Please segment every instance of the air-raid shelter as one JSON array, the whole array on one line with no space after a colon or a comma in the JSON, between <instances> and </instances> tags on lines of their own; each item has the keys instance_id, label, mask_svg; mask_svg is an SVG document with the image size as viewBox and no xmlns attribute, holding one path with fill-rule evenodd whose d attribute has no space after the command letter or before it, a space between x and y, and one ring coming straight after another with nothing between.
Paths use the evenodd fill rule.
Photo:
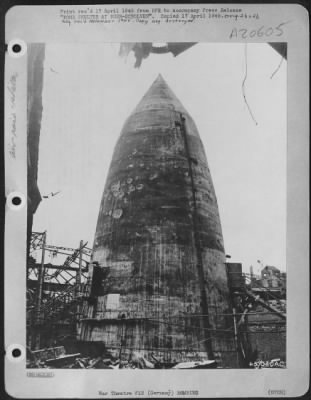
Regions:
<instances>
[{"instance_id":1,"label":"air-raid shelter","mask_svg":"<svg viewBox=\"0 0 311 400\"><path fill-rule=\"evenodd\" d=\"M216 196L204 149L195 123L160 74L125 123L115 147L100 206L90 269L91 291L86 314L81 323L80 340L88 342L102 342L107 349L118 353L121 359L130 359L132 352L140 352L149 360L151 356L163 362L178 362L198 360L216 360L218 367L238 367L231 306L225 261L224 245Z\"/></svg>"}]
</instances>

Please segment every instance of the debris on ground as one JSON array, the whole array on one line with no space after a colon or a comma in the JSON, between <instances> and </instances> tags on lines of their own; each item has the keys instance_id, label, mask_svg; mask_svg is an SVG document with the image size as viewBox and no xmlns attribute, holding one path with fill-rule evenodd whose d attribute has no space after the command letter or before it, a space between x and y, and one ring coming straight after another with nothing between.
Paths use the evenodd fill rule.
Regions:
<instances>
[{"instance_id":1,"label":"debris on ground","mask_svg":"<svg viewBox=\"0 0 311 400\"><path fill-rule=\"evenodd\" d=\"M49 366L56 368L59 368L64 367L67 365L71 365L75 362L77 358L81 356L80 352L75 354L71 354L61 355L60 357L46 360L45 363L48 367Z\"/></svg>"},{"instance_id":2,"label":"debris on ground","mask_svg":"<svg viewBox=\"0 0 311 400\"><path fill-rule=\"evenodd\" d=\"M204 361L194 361L177 363L172 369L201 369L216 368L217 365L215 360L208 360Z\"/></svg>"},{"instance_id":3,"label":"debris on ground","mask_svg":"<svg viewBox=\"0 0 311 400\"><path fill-rule=\"evenodd\" d=\"M65 348L62 346L52 348L48 348L32 351L27 347L27 368L50 368L73 369L182 369L205 368L216 368L216 364L215 360L183 362L165 362L158 359L152 353L150 361L145 357L143 353L138 352L134 352L130 355L128 360L120 359L117 353L109 353L105 351L104 353L95 357L90 357L84 356L80 353L67 354Z\"/></svg>"},{"instance_id":4,"label":"debris on ground","mask_svg":"<svg viewBox=\"0 0 311 400\"><path fill-rule=\"evenodd\" d=\"M137 352L133 352L131 356L131 361L137 368L142 369L151 369L155 368L154 364L147 360L141 353Z\"/></svg>"}]
</instances>

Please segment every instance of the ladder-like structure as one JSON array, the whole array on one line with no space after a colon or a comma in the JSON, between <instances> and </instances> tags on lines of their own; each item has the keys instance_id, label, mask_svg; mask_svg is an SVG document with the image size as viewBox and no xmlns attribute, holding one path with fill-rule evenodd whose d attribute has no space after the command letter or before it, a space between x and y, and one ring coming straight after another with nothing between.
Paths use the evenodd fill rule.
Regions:
<instances>
[{"instance_id":1,"label":"ladder-like structure","mask_svg":"<svg viewBox=\"0 0 311 400\"><path fill-rule=\"evenodd\" d=\"M58 327L65 326L74 334L76 329L76 324L79 320L80 316L84 293L86 286L88 274L88 268L91 252L86 243L80 242L80 246L76 248L57 246L53 246L46 243L46 232L41 233L33 232L30 242L30 253L27 266L27 323L28 343L31 348L40 348L41 344L41 339L44 335L49 336L51 340L59 331ZM45 263L45 252L49 252L53 261L49 263ZM53 263L54 259L59 260L59 258L64 259L62 263L58 264ZM38 262L38 258L41 254L41 262Z\"/></svg>"}]
</instances>

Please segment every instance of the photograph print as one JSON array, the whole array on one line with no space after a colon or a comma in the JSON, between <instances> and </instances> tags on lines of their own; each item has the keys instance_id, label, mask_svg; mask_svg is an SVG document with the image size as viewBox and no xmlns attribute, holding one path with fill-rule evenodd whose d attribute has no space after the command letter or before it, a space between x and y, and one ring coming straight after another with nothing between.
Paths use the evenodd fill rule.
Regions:
<instances>
[{"instance_id":1,"label":"photograph print","mask_svg":"<svg viewBox=\"0 0 311 400\"><path fill-rule=\"evenodd\" d=\"M156 43L64 43L29 43L27 53L27 139L28 161L27 270L27 368L106 369L193 369L286 368L286 149L287 43L212 43L178 42Z\"/></svg>"}]
</instances>

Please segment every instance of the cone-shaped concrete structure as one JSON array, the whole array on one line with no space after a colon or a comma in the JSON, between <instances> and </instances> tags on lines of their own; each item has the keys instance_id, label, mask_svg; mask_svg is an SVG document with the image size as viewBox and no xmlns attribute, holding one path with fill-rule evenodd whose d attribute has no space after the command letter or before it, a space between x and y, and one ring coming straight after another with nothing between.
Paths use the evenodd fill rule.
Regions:
<instances>
[{"instance_id":1,"label":"cone-shaped concrete structure","mask_svg":"<svg viewBox=\"0 0 311 400\"><path fill-rule=\"evenodd\" d=\"M93 250L93 261L98 263L101 275L92 275L97 287L95 301L89 310L89 321L82 326L82 340L105 342L106 348L119 350L122 357L129 357L133 351L139 351L149 358L151 353L160 360L174 362L202 358L216 359L220 366L235 367L236 357L233 333L231 312L227 280L224 249L216 196L202 143L193 120L160 74L125 123L115 149L101 203Z\"/></svg>"},{"instance_id":2,"label":"cone-shaped concrete structure","mask_svg":"<svg viewBox=\"0 0 311 400\"><path fill-rule=\"evenodd\" d=\"M161 74L159 74L155 81L143 97L139 104L137 106L133 113L141 112L147 110L151 108L156 109L164 108L165 109L169 108L173 108L177 111L186 113L186 111L181 103L167 84L163 78Z\"/></svg>"}]
</instances>

